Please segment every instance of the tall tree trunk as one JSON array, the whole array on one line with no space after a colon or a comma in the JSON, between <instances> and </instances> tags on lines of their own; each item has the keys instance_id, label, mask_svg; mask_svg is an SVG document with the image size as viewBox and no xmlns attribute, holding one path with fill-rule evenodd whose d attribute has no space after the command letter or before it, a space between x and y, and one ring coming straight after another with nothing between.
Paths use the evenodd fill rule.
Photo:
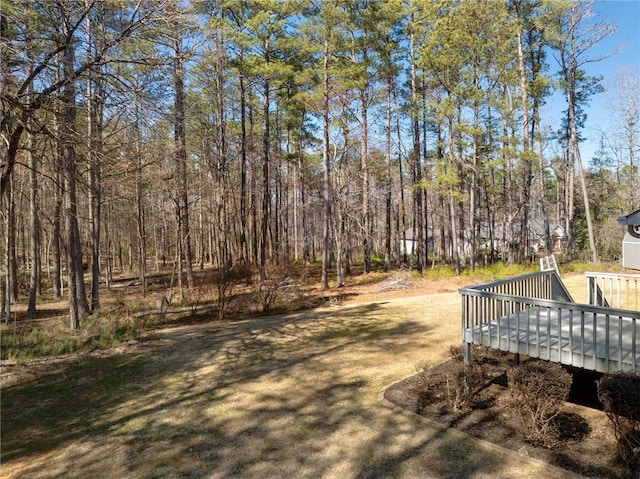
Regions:
<instances>
[{"instance_id":1,"label":"tall tree trunk","mask_svg":"<svg viewBox=\"0 0 640 479\"><path fill-rule=\"evenodd\" d=\"M398 246L396 262L398 267L400 267L401 261L405 263L407 262L407 256L406 219L405 203L404 188L404 176L402 164L402 135L400 125L400 115L396 115L396 128L398 151L398 173L399 183L398 187L400 194L400 200L397 225L398 242ZM404 258L401 258L401 249L404 253ZM397 96L396 99L396 107L397 109Z\"/></svg>"},{"instance_id":2,"label":"tall tree trunk","mask_svg":"<svg viewBox=\"0 0 640 479\"><path fill-rule=\"evenodd\" d=\"M410 75L411 97L411 114L413 141L412 162L413 200L414 205L413 226L413 237L415 264L418 273L423 273L424 264L423 212L422 194L419 185L422 178L420 159L420 135L419 122L418 85L416 61L416 55L413 34L410 41L411 55L411 66Z\"/></svg>"},{"instance_id":3,"label":"tall tree trunk","mask_svg":"<svg viewBox=\"0 0 640 479\"><path fill-rule=\"evenodd\" d=\"M575 188L575 162L574 153L568 143L567 147L566 158L566 170L564 191L565 228L567 236L567 246L568 260L570 261L574 258L575 238L574 230L575 210L574 198Z\"/></svg>"},{"instance_id":4,"label":"tall tree trunk","mask_svg":"<svg viewBox=\"0 0 640 479\"><path fill-rule=\"evenodd\" d=\"M537 101L534 101L533 116L533 120L535 123L538 165L538 183L540 212L543 220L544 230L545 248L546 254L553 254L553 247L550 229L550 224L547 206L545 179L545 171L542 141L542 133L540 129L539 109Z\"/></svg>"},{"instance_id":5,"label":"tall tree trunk","mask_svg":"<svg viewBox=\"0 0 640 479\"><path fill-rule=\"evenodd\" d=\"M6 210L3 211L4 217L4 256L2 260L4 268L4 274L2 280L3 289L2 294L2 313L7 323L13 322L11 305L13 293L12 288L14 272L15 252L14 240L15 242L14 214L13 177L8 177L4 191L0 195L0 201L6 200Z\"/></svg>"},{"instance_id":6,"label":"tall tree trunk","mask_svg":"<svg viewBox=\"0 0 640 479\"><path fill-rule=\"evenodd\" d=\"M449 193L449 214L452 243L453 265L456 276L460 275L461 267L461 253L462 245L460 244L462 235L458 226L460 220L459 207L456 209L456 203L459 206L460 201L456 201L456 191L451 190ZM449 150L449 163L448 168L456 168L457 164L455 157L454 124L453 117L449 116L448 134Z\"/></svg>"},{"instance_id":7,"label":"tall tree trunk","mask_svg":"<svg viewBox=\"0 0 640 479\"><path fill-rule=\"evenodd\" d=\"M74 46L70 43L63 52L63 65L66 77L70 80L63 89L62 94L64 113L62 128L64 147L64 168L66 184L66 212L68 289L71 329L76 330L80 328L81 320L90 312L86 294L82 256L82 243L79 230L77 204L77 190L76 183L77 175L75 141L77 137L75 133L76 117L76 94L74 72Z\"/></svg>"},{"instance_id":8,"label":"tall tree trunk","mask_svg":"<svg viewBox=\"0 0 640 479\"><path fill-rule=\"evenodd\" d=\"M53 161L54 179L54 208L52 222L52 245L53 267L52 285L54 298L61 298L63 293L62 272L62 250L61 246L62 230L62 210L65 193L64 192L63 163L64 152L62 142L58 141L53 153L54 157ZM62 123L61 112L57 111L53 114L54 131L59 139L62 131L61 127Z\"/></svg>"},{"instance_id":9,"label":"tall tree trunk","mask_svg":"<svg viewBox=\"0 0 640 479\"><path fill-rule=\"evenodd\" d=\"M38 168L36 156L33 152L34 145L32 133L28 133L27 145L29 162L30 190L30 222L31 256L31 269L28 308L28 312L32 313L36 311L36 301L37 297L40 292L40 271L41 267L40 248L40 229L38 213L38 181L37 183Z\"/></svg>"},{"instance_id":10,"label":"tall tree trunk","mask_svg":"<svg viewBox=\"0 0 640 479\"><path fill-rule=\"evenodd\" d=\"M226 271L231 266L233 253L232 252L232 236L236 236L230 231L230 225L226 224L229 217L227 211L230 206L229 201L227 178L226 140L225 121L224 80L223 74L224 64L224 43L221 35L215 35L215 75L216 97L216 116L215 125L216 133L215 137L216 167L217 188L220 200L218 211L218 222L220 229L220 233L222 244L220 259ZM244 245L241 243L241 250ZM244 123L242 126L244 130ZM244 112L242 114L244 118Z\"/></svg>"},{"instance_id":11,"label":"tall tree trunk","mask_svg":"<svg viewBox=\"0 0 640 479\"><path fill-rule=\"evenodd\" d=\"M568 113L570 133L570 150L576 163L583 196L589 243L592 255L592 262L598 262L598 257L595 244L588 192L580 154L578 139L575 98L576 90L575 80L576 68L574 61L570 59L568 75L570 79L569 85L567 89Z\"/></svg>"},{"instance_id":12,"label":"tall tree trunk","mask_svg":"<svg viewBox=\"0 0 640 479\"><path fill-rule=\"evenodd\" d=\"M528 93L527 83L522 41L521 27L518 15L517 36L517 42L518 66L520 85L522 119L522 141L523 145L522 158L524 177L523 187L521 191L521 204L522 212L520 228L520 236L521 242L519 252L519 262L522 264L528 251L529 214L530 210L530 198L532 169L531 166L531 158L532 146L529 139L529 129L530 125L529 118ZM519 4L516 1L516 12L519 14L518 8Z\"/></svg>"},{"instance_id":13,"label":"tall tree trunk","mask_svg":"<svg viewBox=\"0 0 640 479\"><path fill-rule=\"evenodd\" d=\"M240 119L241 135L240 142L241 170L240 213L241 236L240 239L242 260L246 262L250 261L247 238L247 147L246 116L246 101L245 80L244 76L241 72L239 76L240 92Z\"/></svg>"},{"instance_id":14,"label":"tall tree trunk","mask_svg":"<svg viewBox=\"0 0 640 479\"><path fill-rule=\"evenodd\" d=\"M322 289L328 289L328 272L330 259L329 242L330 216L331 213L330 174L329 139L329 41L327 38L324 43L323 60L323 83L322 92L323 98L322 102L323 154L323 218L322 241L322 261L321 284Z\"/></svg>"},{"instance_id":15,"label":"tall tree trunk","mask_svg":"<svg viewBox=\"0 0 640 479\"><path fill-rule=\"evenodd\" d=\"M385 199L385 267L387 271L391 271L391 257L392 243L391 239L392 233L392 180L391 157L391 111L392 89L392 81L389 77L387 80L386 99L385 145L386 178Z\"/></svg>"},{"instance_id":16,"label":"tall tree trunk","mask_svg":"<svg viewBox=\"0 0 640 479\"><path fill-rule=\"evenodd\" d=\"M179 238L185 264L187 284L188 289L193 288L192 256L189 217L188 185L187 176L187 159L184 102L185 98L184 85L184 74L182 54L182 41L179 37L174 39L174 66L175 112L174 137L176 153L176 164L178 172L178 182Z\"/></svg>"},{"instance_id":17,"label":"tall tree trunk","mask_svg":"<svg viewBox=\"0 0 640 479\"><path fill-rule=\"evenodd\" d=\"M8 251L7 272L8 270L7 280L8 290L7 298L9 302L14 302L18 301L18 276L17 259L18 235L16 225L16 183L14 178L11 178L9 184L7 225L8 225L7 233L9 240L7 247Z\"/></svg>"},{"instance_id":18,"label":"tall tree trunk","mask_svg":"<svg viewBox=\"0 0 640 479\"><path fill-rule=\"evenodd\" d=\"M587 223L588 236L590 248L592 255L592 261L597 264L598 261L598 256L595 243L594 232L591 215L590 207L590 203L588 195L588 191L582 162L577 138L574 143L575 151L575 155L582 192L585 211L585 215Z\"/></svg>"},{"instance_id":19,"label":"tall tree trunk","mask_svg":"<svg viewBox=\"0 0 640 479\"><path fill-rule=\"evenodd\" d=\"M311 260L308 229L308 221L306 211L306 187L304 167L304 153L301 139L299 139L297 147L298 169L298 180L297 182L299 190L301 217L302 255L303 261L305 265L310 264Z\"/></svg>"},{"instance_id":20,"label":"tall tree trunk","mask_svg":"<svg viewBox=\"0 0 640 479\"><path fill-rule=\"evenodd\" d=\"M259 244L258 221L257 183L257 172L252 168L253 173L250 176L249 194L250 200L251 233L251 239L250 243L252 252L252 259L255 264L259 266ZM252 110L248 110L249 116L249 138L253 139L254 135L254 120Z\"/></svg>"},{"instance_id":21,"label":"tall tree trunk","mask_svg":"<svg viewBox=\"0 0 640 479\"><path fill-rule=\"evenodd\" d=\"M364 269L365 273L369 273L372 268L371 249L372 251L371 220L369 190L368 142L368 96L367 85L360 91L361 101L361 115L362 129L361 152L362 195L362 209L363 239Z\"/></svg>"},{"instance_id":22,"label":"tall tree trunk","mask_svg":"<svg viewBox=\"0 0 640 479\"><path fill-rule=\"evenodd\" d=\"M138 274L141 284L142 296L145 297L146 293L146 265L147 261L145 215L144 201L143 182L142 176L143 172L143 166L142 143L140 127L140 122L138 102L136 102L135 109L135 151L137 164L136 173L136 222L138 253Z\"/></svg>"},{"instance_id":23,"label":"tall tree trunk","mask_svg":"<svg viewBox=\"0 0 640 479\"><path fill-rule=\"evenodd\" d=\"M271 218L271 199L269 173L270 149L270 117L269 113L270 101L270 82L265 78L263 96L263 124L262 147L262 215L260 246L260 267L261 275L264 279L266 262L266 251L268 247L269 239L269 233Z\"/></svg>"},{"instance_id":24,"label":"tall tree trunk","mask_svg":"<svg viewBox=\"0 0 640 479\"><path fill-rule=\"evenodd\" d=\"M597 262L598 260L593 231L588 193L580 153L578 141L576 110L575 98L576 90L575 77L576 71L576 67L573 60L569 58L568 69L564 74L569 80L566 93L568 105L569 134L569 147L570 157L574 159L575 164L577 168L582 191L588 232L588 236L593 262Z\"/></svg>"},{"instance_id":25,"label":"tall tree trunk","mask_svg":"<svg viewBox=\"0 0 640 479\"><path fill-rule=\"evenodd\" d=\"M103 80L92 71L87 82L87 126L89 190L89 214L91 233L91 312L100 309L100 290L99 286L100 276L100 245L102 186L101 170L102 154L103 113L104 107ZM90 17L87 17L87 29L89 37L87 56L91 58L92 34L92 25Z\"/></svg>"},{"instance_id":26,"label":"tall tree trunk","mask_svg":"<svg viewBox=\"0 0 640 479\"><path fill-rule=\"evenodd\" d=\"M469 190L469 202L470 206L469 210L469 231L470 253L470 268L473 272L475 268L477 257L477 250L480 208L479 173L479 146L480 124L480 106L478 98L474 95L473 106L473 123L472 146L472 154L471 183ZM478 96L480 94L481 86L479 79L480 74L478 65L474 65L474 88Z\"/></svg>"},{"instance_id":27,"label":"tall tree trunk","mask_svg":"<svg viewBox=\"0 0 640 479\"><path fill-rule=\"evenodd\" d=\"M429 224L429 197L426 183L429 173L428 157L430 156L429 151L429 146L427 142L428 124L429 121L427 108L423 106L422 111L422 154L420 182L422 186L420 190L422 198L422 239L421 253L423 258L423 262L426 268L428 262ZM422 105L428 105L427 90L424 77L423 76L421 83L421 89Z\"/></svg>"}]
</instances>

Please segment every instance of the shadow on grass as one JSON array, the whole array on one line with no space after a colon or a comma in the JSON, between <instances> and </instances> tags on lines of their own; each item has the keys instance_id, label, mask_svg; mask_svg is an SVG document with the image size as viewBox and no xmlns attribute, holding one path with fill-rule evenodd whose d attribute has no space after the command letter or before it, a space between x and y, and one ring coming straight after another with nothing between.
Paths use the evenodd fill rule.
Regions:
<instances>
[{"instance_id":1,"label":"shadow on grass","mask_svg":"<svg viewBox=\"0 0 640 479\"><path fill-rule=\"evenodd\" d=\"M233 323L217 323L169 329L158 333L158 340L140 344L130 353L68 364L59 371L2 391L2 463L19 467L13 477L224 477L398 477L406 473L406 462L419 471L430 472L425 477L465 477L478 473L500 473L501 461L469 445L438 434L402 445L396 434L412 437L416 427L372 404L377 402L377 392L370 382L382 365L377 362L380 353L397 355L418 350L431 335L437 340L437 332L426 322L411 316L390 319L388 310L380 303L356 307L281 315ZM443 459L435 464L433 454ZM426 447L434 451L425 457Z\"/></svg>"}]
</instances>

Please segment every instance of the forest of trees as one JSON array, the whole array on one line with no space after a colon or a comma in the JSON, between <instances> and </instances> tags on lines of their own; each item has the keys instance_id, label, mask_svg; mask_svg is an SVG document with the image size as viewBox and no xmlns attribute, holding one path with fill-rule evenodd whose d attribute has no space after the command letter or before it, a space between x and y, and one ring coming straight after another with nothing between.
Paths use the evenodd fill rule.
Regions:
<instances>
[{"instance_id":1,"label":"forest of trees","mask_svg":"<svg viewBox=\"0 0 640 479\"><path fill-rule=\"evenodd\" d=\"M560 249L567 258L612 259L619 255L621 234L614 218L640 207L640 188L636 160L640 144L640 84L637 71L612 72L610 85L585 73L585 64L599 60L594 47L616 28L594 14L593 2L550 0L13 0L0 0L1 72L0 216L3 313L20 294L28 295L30 312L46 284L56 298L68 293L72 328L78 328L83 317L100 306L100 289L116 272L127 271L139 276L143 286L150 271L178 266L185 289L193 284L193 269L211 265L223 272L249 265L264 275L267 265L322 262L322 286L327 288L332 274L338 287L356 263L366 272L382 264L387 270L405 265L420 272L432 264L449 264L456 272L492 261L526 262L557 247L553 232L562 231ZM607 87L615 129L602 132L595 158L580 158L582 131L590 97ZM552 95L563 100L563 120L555 125L543 115Z\"/></svg>"}]
</instances>

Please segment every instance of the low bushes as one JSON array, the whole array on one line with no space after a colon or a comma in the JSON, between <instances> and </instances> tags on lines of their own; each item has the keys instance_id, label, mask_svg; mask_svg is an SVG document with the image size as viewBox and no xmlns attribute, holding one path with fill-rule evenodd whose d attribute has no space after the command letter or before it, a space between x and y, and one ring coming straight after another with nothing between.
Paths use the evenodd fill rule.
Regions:
<instances>
[{"instance_id":1,"label":"low bushes","mask_svg":"<svg viewBox=\"0 0 640 479\"><path fill-rule=\"evenodd\" d=\"M619 458L632 469L640 468L640 375L631 373L616 373L603 376L598 383L598 395L609 420L612 425L617 442Z\"/></svg>"},{"instance_id":2,"label":"low bushes","mask_svg":"<svg viewBox=\"0 0 640 479\"><path fill-rule=\"evenodd\" d=\"M450 347L451 360L438 366L436 373L428 362L418 363L417 368L422 381L423 399L438 389L443 393L449 411L460 411L469 406L478 391L484 383L484 375L481 364L475 363L466 366L463 362L462 349L458 347ZM419 410L422 405L417 405Z\"/></svg>"},{"instance_id":3,"label":"low bushes","mask_svg":"<svg viewBox=\"0 0 640 479\"><path fill-rule=\"evenodd\" d=\"M143 322L127 320L120 320L118 316L96 315L87 318L80 331L70 331L66 320L53 322L31 322L24 324L16 324L3 330L0 336L0 359L25 360L37 357L54 356L75 352L89 351L100 348L114 347L128 341L138 339L143 329Z\"/></svg>"},{"instance_id":4,"label":"low bushes","mask_svg":"<svg viewBox=\"0 0 640 479\"><path fill-rule=\"evenodd\" d=\"M461 361L451 361L444 366L443 372L445 392L449 408L453 411L458 411L468 406L470 401L479 388L483 383L483 373L480 365L474 364L466 365Z\"/></svg>"},{"instance_id":5,"label":"low bushes","mask_svg":"<svg viewBox=\"0 0 640 479\"><path fill-rule=\"evenodd\" d=\"M559 431L555 420L562 411L564 402L568 397L572 381L571 375L562 368L559 364L540 361L529 361L511 368L507 371L508 385L510 396L508 403L508 409L516 421L519 430L528 442L538 446L549 447L555 445L559 437Z\"/></svg>"}]
</instances>

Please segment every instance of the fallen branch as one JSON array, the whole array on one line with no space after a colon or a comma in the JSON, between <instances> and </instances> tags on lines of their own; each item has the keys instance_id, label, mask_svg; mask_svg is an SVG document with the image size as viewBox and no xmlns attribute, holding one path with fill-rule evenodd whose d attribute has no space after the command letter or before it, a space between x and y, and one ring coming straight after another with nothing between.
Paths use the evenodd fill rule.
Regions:
<instances>
[{"instance_id":1,"label":"fallen branch","mask_svg":"<svg viewBox=\"0 0 640 479\"><path fill-rule=\"evenodd\" d=\"M192 312L190 313L194 314L198 311L206 311L212 309L218 308L218 303L208 303L210 304L196 305L188 306L184 307L164 308L138 312L133 314L133 317L138 318L146 316L155 315L159 315L173 313Z\"/></svg>"}]
</instances>

